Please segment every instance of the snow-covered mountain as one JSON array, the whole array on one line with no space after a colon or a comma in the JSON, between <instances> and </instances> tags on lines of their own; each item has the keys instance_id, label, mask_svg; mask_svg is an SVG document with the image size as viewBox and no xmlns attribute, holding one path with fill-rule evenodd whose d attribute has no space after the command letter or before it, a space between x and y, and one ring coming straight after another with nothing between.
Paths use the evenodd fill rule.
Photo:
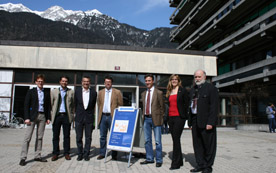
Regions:
<instances>
[{"instance_id":1,"label":"snow-covered mountain","mask_svg":"<svg viewBox=\"0 0 276 173\"><path fill-rule=\"evenodd\" d=\"M97 35L102 36L103 40L98 39L99 43L104 43L120 45L124 45L146 47L154 47L175 48L177 44L169 43L169 35L171 28L157 28L150 31L143 30L130 25L121 23L115 19L102 13L95 9L86 11L79 11L65 10L59 6L53 6L44 11L34 11L28 8L21 4L16 4L8 3L6 4L0 4L0 9L11 13L20 12L25 12L34 14L46 19L54 21L59 21L72 24L81 29L88 30L83 32L88 32L93 35ZM29 24L36 28L41 28L41 27L37 26L42 24L38 23L34 26L31 20ZM5 36L5 39L17 37L11 32L10 31L11 37ZM23 31L20 35L24 35L25 39L28 37ZM60 33L64 32L64 28L60 27ZM62 39L60 35L59 40L68 40L66 39ZM14 21L8 20L15 25ZM51 28L44 28L43 29L48 30ZM92 43L97 43L94 39ZM78 33L81 35L85 35L86 34ZM8 28L4 32L8 31ZM33 35L32 38L36 38ZM5 25L4 27L9 27ZM48 42L50 40L47 38ZM78 42L79 40L74 41Z\"/></svg>"},{"instance_id":2,"label":"snow-covered mountain","mask_svg":"<svg viewBox=\"0 0 276 173\"><path fill-rule=\"evenodd\" d=\"M0 4L0 10L2 10L10 12L25 12L34 13L44 18L49 19L55 21L62 21L74 24L75 25L82 19L87 16L94 16L98 17L102 15L104 15L96 9L85 11L80 11L64 10L62 7L58 6L53 6L44 11L34 11L26 7L22 4L16 4L8 3L6 4Z\"/></svg>"}]
</instances>

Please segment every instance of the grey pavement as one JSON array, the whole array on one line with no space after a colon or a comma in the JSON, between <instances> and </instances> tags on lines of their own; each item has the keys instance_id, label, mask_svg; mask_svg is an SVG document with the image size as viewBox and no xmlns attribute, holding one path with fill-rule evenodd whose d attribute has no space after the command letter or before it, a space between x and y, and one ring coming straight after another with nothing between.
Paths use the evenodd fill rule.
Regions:
<instances>
[{"instance_id":1,"label":"grey pavement","mask_svg":"<svg viewBox=\"0 0 276 173\"><path fill-rule=\"evenodd\" d=\"M25 129L16 129L2 128L0 131L0 172L41 172L65 172L69 173L90 172L96 173L99 172L116 173L127 172L146 172L161 173L170 171L169 168L171 163L172 147L172 140L170 134L162 136L163 148L163 164L161 168L156 168L155 164L145 165L140 165L140 162L145 159L132 157L130 169L127 167L128 157L127 153L119 153L117 162L112 160L110 155L105 164L103 160L98 160L96 159L99 152L99 131L93 131L91 157L90 161L77 161L75 137L75 131L71 130L71 152L72 160L68 161L61 155L58 161L52 162L51 160L52 142L52 133L51 129L46 129L45 132L43 144L43 151L42 155L49 161L47 163L33 162L34 152L35 132L30 145L26 166L19 166L21 146L25 132ZM251 131L241 131L230 129L220 129L218 131L218 138L217 155L213 169L213 173L247 173L252 172L256 173L263 172L269 173L276 172L276 133L271 133ZM195 166L195 161L193 153L191 130L184 130L181 140L182 146L182 151L184 158L184 166L179 169L171 172L187 172ZM134 148L134 151L146 153L143 148ZM63 148L61 142L60 144L61 149Z\"/></svg>"}]
</instances>

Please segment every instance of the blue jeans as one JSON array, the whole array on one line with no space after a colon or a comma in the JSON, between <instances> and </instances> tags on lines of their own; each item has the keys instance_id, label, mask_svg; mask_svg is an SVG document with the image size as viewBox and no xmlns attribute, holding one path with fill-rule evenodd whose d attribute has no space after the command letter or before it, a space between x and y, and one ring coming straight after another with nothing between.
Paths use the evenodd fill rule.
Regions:
<instances>
[{"instance_id":1,"label":"blue jeans","mask_svg":"<svg viewBox=\"0 0 276 173\"><path fill-rule=\"evenodd\" d=\"M105 156L106 151L107 139L107 134L110 129L112 121L112 118L110 114L110 116L102 115L101 121L100 124L100 154L101 156ZM117 151L112 151L112 157L116 157L117 155Z\"/></svg>"},{"instance_id":2,"label":"blue jeans","mask_svg":"<svg viewBox=\"0 0 276 173\"><path fill-rule=\"evenodd\" d=\"M271 118L267 119L269 120L269 131L271 132L275 132L275 118Z\"/></svg>"},{"instance_id":3,"label":"blue jeans","mask_svg":"<svg viewBox=\"0 0 276 173\"><path fill-rule=\"evenodd\" d=\"M161 126L154 126L152 119L152 118L145 117L144 124L144 131L145 141L146 159L148 161L154 161L154 156L152 142L152 130L153 128L155 140L156 146L156 162L159 163L163 163L162 154L162 147L161 130Z\"/></svg>"}]
</instances>

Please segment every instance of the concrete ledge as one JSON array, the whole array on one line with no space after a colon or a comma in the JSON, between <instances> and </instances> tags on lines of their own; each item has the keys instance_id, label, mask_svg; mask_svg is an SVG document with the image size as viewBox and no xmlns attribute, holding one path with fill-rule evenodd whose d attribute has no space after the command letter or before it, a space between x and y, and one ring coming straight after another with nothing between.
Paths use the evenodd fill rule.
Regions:
<instances>
[{"instance_id":1,"label":"concrete ledge","mask_svg":"<svg viewBox=\"0 0 276 173\"><path fill-rule=\"evenodd\" d=\"M241 124L237 125L236 129L238 130L253 131L258 131L267 132L269 131L268 126L268 124Z\"/></svg>"}]
</instances>

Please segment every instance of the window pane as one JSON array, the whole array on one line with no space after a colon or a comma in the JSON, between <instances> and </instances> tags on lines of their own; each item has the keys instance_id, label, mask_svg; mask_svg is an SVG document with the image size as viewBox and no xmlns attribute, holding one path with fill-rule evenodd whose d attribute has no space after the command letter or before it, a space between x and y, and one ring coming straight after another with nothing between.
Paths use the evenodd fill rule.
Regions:
<instances>
[{"instance_id":1,"label":"window pane","mask_svg":"<svg viewBox=\"0 0 276 173\"><path fill-rule=\"evenodd\" d=\"M15 70L15 82L19 82L32 83L32 72L34 71L28 70Z\"/></svg>"},{"instance_id":2,"label":"window pane","mask_svg":"<svg viewBox=\"0 0 276 173\"><path fill-rule=\"evenodd\" d=\"M193 83L193 76L180 76L181 82L182 80L182 85L184 88L187 87L191 87Z\"/></svg>"},{"instance_id":3,"label":"window pane","mask_svg":"<svg viewBox=\"0 0 276 173\"><path fill-rule=\"evenodd\" d=\"M167 87L167 86L169 79L170 75L157 75L157 77L156 82L158 87Z\"/></svg>"},{"instance_id":4,"label":"window pane","mask_svg":"<svg viewBox=\"0 0 276 173\"><path fill-rule=\"evenodd\" d=\"M98 84L104 84L104 80L105 76L108 76L106 75L112 76L113 80L113 85L136 85L136 75L134 74L128 74L112 73L98 73L97 85Z\"/></svg>"},{"instance_id":5,"label":"window pane","mask_svg":"<svg viewBox=\"0 0 276 173\"><path fill-rule=\"evenodd\" d=\"M141 86L145 86L145 82L144 77L146 75L138 75L138 85Z\"/></svg>"}]
</instances>

